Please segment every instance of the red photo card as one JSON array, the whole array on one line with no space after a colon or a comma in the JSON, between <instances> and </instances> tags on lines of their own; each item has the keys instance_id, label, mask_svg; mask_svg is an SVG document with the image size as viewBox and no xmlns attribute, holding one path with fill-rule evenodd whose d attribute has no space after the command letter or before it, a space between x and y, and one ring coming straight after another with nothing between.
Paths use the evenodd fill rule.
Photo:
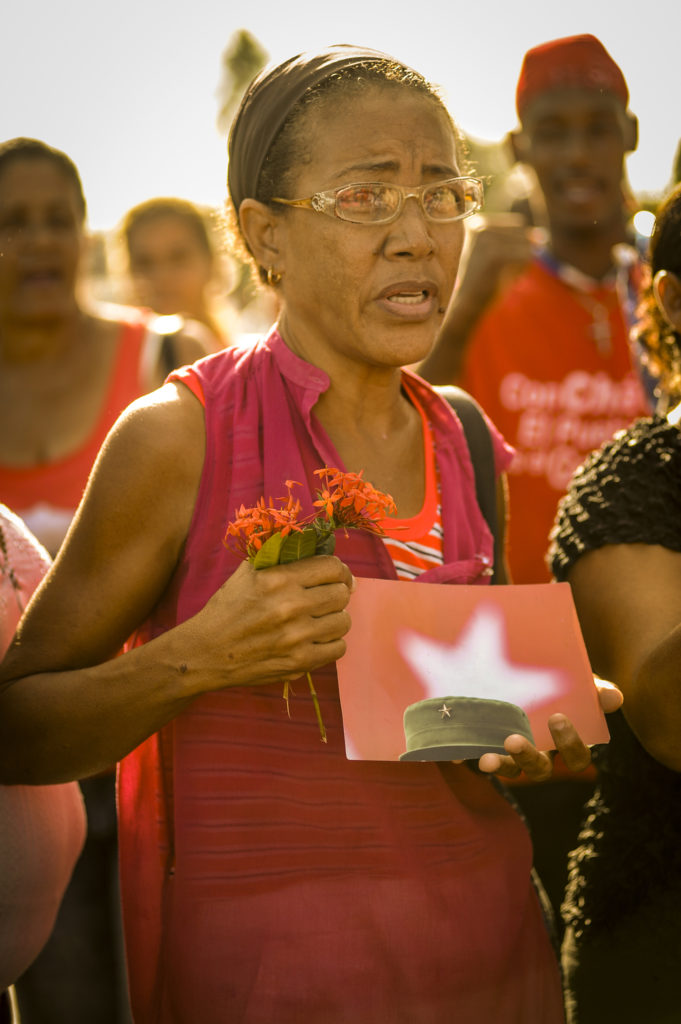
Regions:
<instances>
[{"instance_id":1,"label":"red photo card","mask_svg":"<svg viewBox=\"0 0 681 1024\"><path fill-rule=\"evenodd\" d=\"M556 711L566 714L587 744L608 742L609 735L580 631L569 583L497 586L457 586L359 578L349 606L353 624L346 638L347 652L337 664L347 758L362 760L398 760L405 748L404 709L412 703L434 697L465 696L500 700L519 705L528 716L537 748L550 750L554 745L546 720Z\"/></svg>"}]
</instances>

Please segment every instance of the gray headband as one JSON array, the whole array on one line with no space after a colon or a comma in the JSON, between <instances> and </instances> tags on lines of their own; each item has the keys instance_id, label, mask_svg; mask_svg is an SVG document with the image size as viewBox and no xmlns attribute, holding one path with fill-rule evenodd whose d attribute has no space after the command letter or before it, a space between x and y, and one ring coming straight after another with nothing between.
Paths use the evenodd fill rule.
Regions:
<instances>
[{"instance_id":1,"label":"gray headband","mask_svg":"<svg viewBox=\"0 0 681 1024\"><path fill-rule=\"evenodd\" d=\"M254 196L264 161L276 136L282 127L291 109L307 90L336 71L370 60L386 60L400 64L387 54L371 49L342 44L333 46L314 54L302 53L273 68L266 69L254 79L243 98L231 128L228 143L228 189L237 213L243 199Z\"/></svg>"}]
</instances>

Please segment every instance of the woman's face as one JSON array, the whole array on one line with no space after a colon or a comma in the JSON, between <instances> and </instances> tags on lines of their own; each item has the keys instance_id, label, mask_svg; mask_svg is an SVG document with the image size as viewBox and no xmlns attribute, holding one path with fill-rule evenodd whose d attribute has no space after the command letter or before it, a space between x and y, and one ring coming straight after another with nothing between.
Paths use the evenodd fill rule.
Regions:
<instances>
[{"instance_id":1,"label":"woman's face","mask_svg":"<svg viewBox=\"0 0 681 1024\"><path fill-rule=\"evenodd\" d=\"M278 216L277 240L280 256L275 269L282 271L282 333L291 347L309 361L330 372L348 370L349 364L390 368L419 361L429 352L440 326L455 282L464 234L462 222L436 223L426 218L418 200L408 198L398 218L390 224L355 224L306 209L284 208ZM446 116L434 102L405 88L378 87L348 101L332 100L306 116L304 158L288 198L303 198L350 183L379 181L414 187L459 175L454 134Z\"/></svg>"},{"instance_id":2,"label":"woman's face","mask_svg":"<svg viewBox=\"0 0 681 1024\"><path fill-rule=\"evenodd\" d=\"M0 315L5 322L41 323L54 321L72 313L76 305L75 294L83 245L82 213L76 187L60 167L48 158L18 158L10 162L0 174Z\"/></svg>"},{"instance_id":3,"label":"woman's face","mask_svg":"<svg viewBox=\"0 0 681 1024\"><path fill-rule=\"evenodd\" d=\"M156 216L133 227L128 240L129 263L136 301L162 315L181 314L200 317L206 306L206 289L212 277L212 261L191 224L183 218L170 213Z\"/></svg>"}]
</instances>

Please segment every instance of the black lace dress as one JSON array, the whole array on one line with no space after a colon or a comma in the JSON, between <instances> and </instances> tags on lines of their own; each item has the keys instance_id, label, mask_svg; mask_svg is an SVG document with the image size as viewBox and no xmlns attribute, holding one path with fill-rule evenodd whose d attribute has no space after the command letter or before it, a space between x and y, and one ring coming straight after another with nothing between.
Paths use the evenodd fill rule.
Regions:
<instances>
[{"instance_id":1,"label":"black lace dress","mask_svg":"<svg viewBox=\"0 0 681 1024\"><path fill-rule=\"evenodd\" d=\"M660 1024L681 1021L681 774L671 771L652 758L638 742L620 711L608 717L612 742L594 750L600 780L593 797L587 804L578 846L570 856L568 885L562 910L567 929L563 957L570 1024L604 1024L609 1021ZM681 431L659 418L640 420L590 457L576 475L561 505L549 557L555 578L563 581L572 564L585 552L613 543L655 543L681 553Z\"/></svg>"}]
</instances>

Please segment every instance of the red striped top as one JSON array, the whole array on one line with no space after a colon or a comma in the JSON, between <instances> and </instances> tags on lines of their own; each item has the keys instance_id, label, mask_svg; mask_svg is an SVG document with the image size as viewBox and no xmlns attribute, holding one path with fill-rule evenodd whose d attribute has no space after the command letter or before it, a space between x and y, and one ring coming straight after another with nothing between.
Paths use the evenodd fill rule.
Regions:
<instances>
[{"instance_id":1,"label":"red striped top","mask_svg":"<svg viewBox=\"0 0 681 1024\"><path fill-rule=\"evenodd\" d=\"M392 560L399 579L412 580L424 572L443 563L443 533L438 475L431 426L421 406L412 394L411 399L421 416L423 429L425 473L425 496L423 506L417 515L407 519L390 518L383 521L384 543Z\"/></svg>"}]
</instances>

